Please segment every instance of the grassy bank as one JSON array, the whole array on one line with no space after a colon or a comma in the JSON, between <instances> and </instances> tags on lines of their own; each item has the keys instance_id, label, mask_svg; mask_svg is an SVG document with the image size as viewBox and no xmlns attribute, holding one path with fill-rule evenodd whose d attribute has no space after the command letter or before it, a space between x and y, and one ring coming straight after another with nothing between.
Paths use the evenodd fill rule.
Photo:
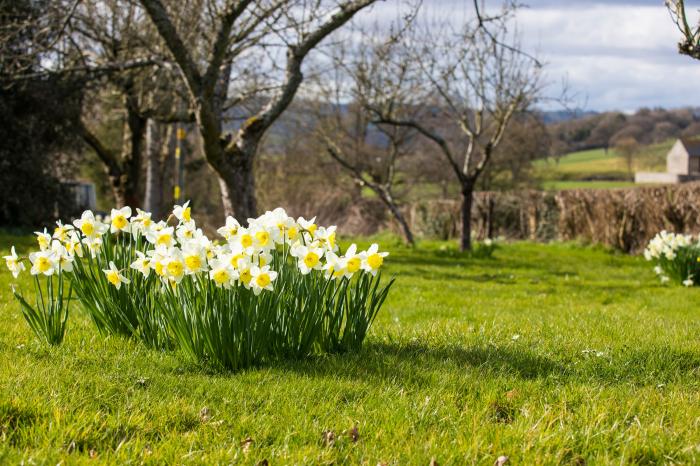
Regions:
<instances>
[{"instance_id":1,"label":"grassy bank","mask_svg":"<svg viewBox=\"0 0 700 466\"><path fill-rule=\"evenodd\" d=\"M9 293L10 274L3 268L0 277L0 463L71 463L102 461L109 463L258 463L265 459L271 464L428 464L432 457L440 464L493 464L498 455L510 456L512 464L617 464L691 463L700 461L700 320L697 306L700 290L660 285L643 259L612 254L601 249L562 244L542 245L523 243L502 246L492 259L473 259L456 254L451 243L425 243L414 251L389 242L388 272L399 278L360 354L329 356L250 369L240 373L214 373L182 360L176 353L159 353L122 339L99 337L83 313L74 314L64 346L54 349L41 348L33 339ZM0 239L3 254L12 242L27 241L5 236Z\"/></svg>"}]
</instances>

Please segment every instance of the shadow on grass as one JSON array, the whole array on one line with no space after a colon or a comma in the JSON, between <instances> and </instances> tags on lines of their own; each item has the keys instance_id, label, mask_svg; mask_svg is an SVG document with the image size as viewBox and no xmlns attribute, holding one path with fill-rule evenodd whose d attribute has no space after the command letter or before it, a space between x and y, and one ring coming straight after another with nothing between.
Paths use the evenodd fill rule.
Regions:
<instances>
[{"instance_id":1,"label":"shadow on grass","mask_svg":"<svg viewBox=\"0 0 700 466\"><path fill-rule=\"evenodd\" d=\"M356 354L345 354L315 357L304 361L281 363L284 369L310 376L325 376L354 379L370 379L375 378L393 380L399 380L405 384L422 386L434 383L433 374L453 375L471 369L481 372L485 376L506 376L524 379L536 379L564 373L565 368L547 358L528 351L511 348L491 346L468 346L452 345L433 347L417 342L405 344L374 342L367 342L362 351Z\"/></svg>"},{"instance_id":2,"label":"shadow on grass","mask_svg":"<svg viewBox=\"0 0 700 466\"><path fill-rule=\"evenodd\" d=\"M278 364L282 369L305 375L360 380L368 379L397 380L406 385L427 386L435 384L435 377L449 377L471 371L474 377L501 377L529 380L552 378L559 384L568 381L609 385L630 384L642 386L663 384L696 379L700 373L700 355L692 351L666 347L656 347L640 350L625 348L613 351L611 355L604 358L595 358L585 353L573 353L563 354L559 362L532 351L516 347L481 345L468 346L454 345L434 347L418 342L402 343L367 342L361 352L354 354L345 354L315 357L295 362L289 361Z\"/></svg>"}]
</instances>

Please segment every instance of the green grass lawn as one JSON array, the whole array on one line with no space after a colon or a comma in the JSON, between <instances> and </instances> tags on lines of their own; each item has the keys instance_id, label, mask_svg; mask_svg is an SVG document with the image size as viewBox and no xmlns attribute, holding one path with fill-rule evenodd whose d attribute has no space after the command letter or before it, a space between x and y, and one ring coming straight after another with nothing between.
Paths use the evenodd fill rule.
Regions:
<instances>
[{"instance_id":1,"label":"green grass lawn","mask_svg":"<svg viewBox=\"0 0 700 466\"><path fill-rule=\"evenodd\" d=\"M660 285L644 259L568 244L541 245L522 243L502 246L492 259L472 259L458 255L447 243L425 243L413 252L385 238L391 253L386 271L399 278L361 353L310 358L231 373L214 373L182 360L176 353L153 352L130 340L99 337L83 313L75 312L63 347L43 349L34 340L11 297L9 272L0 271L0 460L2 464L106 463L201 464L257 464L265 459L271 464L428 464L433 457L440 464L493 464L498 455L509 455L512 464L687 464L700 462L700 290ZM4 254L11 242L27 245L27 239L0 236L0 249ZM336 439L329 445L321 439L330 430ZM353 443L352 428L360 435Z\"/></svg>"}]
</instances>

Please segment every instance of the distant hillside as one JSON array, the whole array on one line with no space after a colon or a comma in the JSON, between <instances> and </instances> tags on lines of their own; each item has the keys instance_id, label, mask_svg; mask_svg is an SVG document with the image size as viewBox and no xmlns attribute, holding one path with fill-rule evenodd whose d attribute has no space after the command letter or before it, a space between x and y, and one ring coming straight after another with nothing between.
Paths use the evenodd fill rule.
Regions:
<instances>
[{"instance_id":1,"label":"distant hillside","mask_svg":"<svg viewBox=\"0 0 700 466\"><path fill-rule=\"evenodd\" d=\"M693 136L700 135L700 108L667 109L641 109L630 115L619 112L594 113L576 118L561 120L547 125L552 141L552 154L557 155L589 149L613 147L621 139L634 139L638 144L645 145L656 144L683 136Z\"/></svg>"},{"instance_id":2,"label":"distant hillside","mask_svg":"<svg viewBox=\"0 0 700 466\"><path fill-rule=\"evenodd\" d=\"M593 116L598 115L598 112L592 111L586 111L579 109L573 110L547 111L539 112L542 122L546 124L550 124L580 119Z\"/></svg>"}]
</instances>

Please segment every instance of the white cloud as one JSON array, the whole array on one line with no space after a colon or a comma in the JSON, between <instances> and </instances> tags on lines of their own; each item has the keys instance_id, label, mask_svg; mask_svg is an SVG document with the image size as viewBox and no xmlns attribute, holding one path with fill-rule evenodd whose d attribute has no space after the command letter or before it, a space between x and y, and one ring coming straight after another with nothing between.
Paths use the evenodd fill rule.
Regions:
<instances>
[{"instance_id":1,"label":"white cloud","mask_svg":"<svg viewBox=\"0 0 700 466\"><path fill-rule=\"evenodd\" d=\"M597 110L632 110L643 106L656 107L700 106L700 93L696 84L700 81L700 62L678 54L677 45L680 36L661 0L610 0L605 2L586 0L523 0L531 6L517 13L517 23L525 49L535 52L547 64L546 73L553 85L549 92L556 94L555 86L566 76L572 91L587 96L586 108ZM458 23L471 17L472 0L424 0L426 15L448 17ZM362 21L379 21L388 23L397 18L399 8L395 2L385 2L374 7ZM700 1L687 2L689 12L695 15ZM500 5L498 0L488 0L487 5Z\"/></svg>"}]
</instances>

